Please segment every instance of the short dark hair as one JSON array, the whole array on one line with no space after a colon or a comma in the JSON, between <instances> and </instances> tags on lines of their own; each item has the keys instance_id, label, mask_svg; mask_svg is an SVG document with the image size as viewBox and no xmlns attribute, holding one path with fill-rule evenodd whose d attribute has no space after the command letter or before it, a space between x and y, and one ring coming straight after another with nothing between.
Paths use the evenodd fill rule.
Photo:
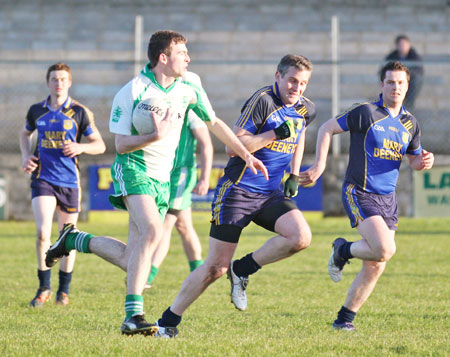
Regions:
<instances>
[{"instance_id":1,"label":"short dark hair","mask_svg":"<svg viewBox=\"0 0 450 357\"><path fill-rule=\"evenodd\" d=\"M280 74L283 77L290 67L294 67L301 71L312 71L312 64L310 60L304 56L301 55L287 54L280 61L277 67L277 70Z\"/></svg>"},{"instance_id":2,"label":"short dark hair","mask_svg":"<svg viewBox=\"0 0 450 357\"><path fill-rule=\"evenodd\" d=\"M389 71L402 71L406 72L408 83L410 80L410 74L408 68L400 62L398 61L390 61L385 64L382 68L380 72L380 78L381 82L383 82L386 76L386 72Z\"/></svg>"},{"instance_id":3,"label":"short dark hair","mask_svg":"<svg viewBox=\"0 0 450 357\"><path fill-rule=\"evenodd\" d=\"M151 37L149 41L147 54L152 68L156 66L158 62L160 54L163 53L170 57L171 46L172 44L185 43L188 41L184 36L177 32L168 30L164 30L155 32Z\"/></svg>"},{"instance_id":4,"label":"short dark hair","mask_svg":"<svg viewBox=\"0 0 450 357\"><path fill-rule=\"evenodd\" d=\"M398 45L399 42L403 40L405 40L409 42L410 42L410 38L409 40L408 36L404 35L405 34L401 34L397 36L395 40L395 44Z\"/></svg>"},{"instance_id":5,"label":"short dark hair","mask_svg":"<svg viewBox=\"0 0 450 357\"><path fill-rule=\"evenodd\" d=\"M72 80L72 76L70 67L66 64L61 62L59 62L50 66L47 71L46 77L46 81L48 82L50 78L50 73L54 71L62 70L66 71L69 75L69 79Z\"/></svg>"}]
</instances>

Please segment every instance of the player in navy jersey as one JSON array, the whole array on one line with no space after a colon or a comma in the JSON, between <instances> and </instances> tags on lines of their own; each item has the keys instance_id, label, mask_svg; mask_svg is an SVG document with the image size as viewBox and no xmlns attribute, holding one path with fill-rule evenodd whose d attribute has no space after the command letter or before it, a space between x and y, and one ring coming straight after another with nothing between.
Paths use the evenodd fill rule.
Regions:
<instances>
[{"instance_id":1,"label":"player in navy jersey","mask_svg":"<svg viewBox=\"0 0 450 357\"><path fill-rule=\"evenodd\" d=\"M350 147L349 162L344 181L342 195L344 207L350 219L352 227L357 227L362 239L351 243L342 238L338 238L333 242L331 255L328 266L331 279L336 282L341 281L343 268L350 258L358 258L362 260L362 268L348 291L347 299L338 313L333 325L334 329L354 330L353 321L357 313L372 292L388 261L394 255L396 248L394 239L398 220L395 190L398 179L399 169L403 156L407 156L411 168L415 170L431 169L434 162L433 154L423 149L420 142L420 129L416 118L404 109L402 104L408 89L409 75L408 69L399 62L389 62L383 67L380 75L381 85L381 93L379 99L373 102L356 105L337 117L329 120L320 127L318 134L315 163L310 169L300 174L300 184L309 184L317 180L325 169L327 155L332 136L350 130Z\"/></svg>"},{"instance_id":2,"label":"player in navy jersey","mask_svg":"<svg viewBox=\"0 0 450 357\"><path fill-rule=\"evenodd\" d=\"M66 223L76 223L80 209L80 202L81 196L78 166L78 156L83 153L92 154L102 154L105 150L105 145L100 134L95 126L92 113L85 107L68 96L68 91L72 84L71 71L65 63L57 63L48 68L46 79L50 94L46 100L31 106L27 114L25 127L20 134L20 146L22 155L24 171L31 175L32 206L35 218L37 234L36 248L38 267L39 289L30 304L33 307L40 307L51 298L52 294L50 284L51 270L45 265L45 253L50 246L51 231L54 212L57 211L59 230ZM59 288L57 292L56 303L63 305L67 305L69 301L68 297L69 289L75 258L75 252L61 260L59 275ZM32 133L37 130L37 144L35 149L32 148ZM79 143L83 134L87 139L87 143Z\"/></svg>"},{"instance_id":3,"label":"player in navy jersey","mask_svg":"<svg viewBox=\"0 0 450 357\"><path fill-rule=\"evenodd\" d=\"M209 254L203 265L194 270L184 282L174 302L163 314L157 325L176 332L183 313L200 295L209 285L227 272L231 283L231 299L237 309L245 310L247 306L246 290L249 275L254 273L263 266L288 257L309 246L311 239L311 231L303 215L288 197L297 195L299 172L304 150L306 126L315 118L315 105L303 96L311 75L312 64L306 57L294 55L286 55L281 59L275 75L276 81L273 85L260 89L245 103L234 129L236 135L249 151L266 165L269 175L268 181L262 174L253 175L244 161L227 148L227 152L231 157L225 169L225 174L218 183L212 207L212 216L209 245ZM239 240L242 229L252 221L278 235L268 240L261 248L239 260L231 261ZM291 174L285 184L284 193L280 190L282 178L289 165Z\"/></svg>"}]
</instances>

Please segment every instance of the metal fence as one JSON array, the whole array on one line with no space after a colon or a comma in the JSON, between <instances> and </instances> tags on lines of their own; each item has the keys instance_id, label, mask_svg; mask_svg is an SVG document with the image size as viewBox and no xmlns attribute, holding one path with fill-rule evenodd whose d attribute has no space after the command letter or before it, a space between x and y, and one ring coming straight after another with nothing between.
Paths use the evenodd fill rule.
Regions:
<instances>
[{"instance_id":1,"label":"metal fence","mask_svg":"<svg viewBox=\"0 0 450 357\"><path fill-rule=\"evenodd\" d=\"M210 61L193 59L190 69L202 76L203 84L218 115L232 127L238 116L242 105L249 96L259 88L273 82L277 61ZM53 63L34 61L0 61L0 116L1 120L0 149L3 153L19 153L18 133L24 126L26 113L30 105L44 99L48 94L45 79L46 68ZM107 143L109 153L114 153L113 138L108 129L110 110L113 97L120 87L133 77L135 66L133 62L72 62L73 85L70 91L71 96L86 105L94 112L97 125ZM446 154L450 152L450 97L450 61L424 61L424 84L419 94L413 111L421 125L424 146L438 154ZM339 95L338 110L344 110L354 103L366 101L377 98L379 91L378 71L382 63L371 61L343 61L338 64L339 72L338 81ZM306 153L314 153L316 131L320 124L332 116L332 63L313 59L314 71L305 95L317 104L317 118L309 128ZM347 141L343 138L341 145L341 152L347 152ZM216 150L223 150L223 146L216 142Z\"/></svg>"}]
</instances>

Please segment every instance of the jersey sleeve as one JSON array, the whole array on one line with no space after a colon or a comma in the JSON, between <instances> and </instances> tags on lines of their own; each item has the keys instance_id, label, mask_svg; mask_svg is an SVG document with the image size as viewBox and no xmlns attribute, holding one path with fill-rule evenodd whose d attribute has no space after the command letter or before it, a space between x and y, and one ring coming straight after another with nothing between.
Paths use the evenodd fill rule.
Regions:
<instances>
[{"instance_id":1,"label":"jersey sleeve","mask_svg":"<svg viewBox=\"0 0 450 357\"><path fill-rule=\"evenodd\" d=\"M131 131L132 125L133 101L132 85L132 81L131 81L120 89L114 98L111 111L109 125L110 132L114 134L128 135L132 135Z\"/></svg>"},{"instance_id":2,"label":"jersey sleeve","mask_svg":"<svg viewBox=\"0 0 450 357\"><path fill-rule=\"evenodd\" d=\"M192 82L186 82L191 86L194 91L195 95L191 104L190 107L201 120L206 121L214 122L216 118L216 115L211 105L206 93L203 88L199 87Z\"/></svg>"},{"instance_id":3,"label":"jersey sleeve","mask_svg":"<svg viewBox=\"0 0 450 357\"><path fill-rule=\"evenodd\" d=\"M30 132L33 132L36 128L36 122L32 113L32 107L30 107L27 113L26 118L25 128Z\"/></svg>"},{"instance_id":4,"label":"jersey sleeve","mask_svg":"<svg viewBox=\"0 0 450 357\"><path fill-rule=\"evenodd\" d=\"M187 121L190 129L192 130L203 127L206 127L206 124L191 110L189 110L187 116L188 116Z\"/></svg>"},{"instance_id":5,"label":"jersey sleeve","mask_svg":"<svg viewBox=\"0 0 450 357\"><path fill-rule=\"evenodd\" d=\"M245 103L241 111L241 115L235 125L236 126L245 130L253 134L256 134L261 126L263 125L268 115L268 109L267 102L264 97L258 94L255 94Z\"/></svg>"},{"instance_id":6,"label":"jersey sleeve","mask_svg":"<svg viewBox=\"0 0 450 357\"><path fill-rule=\"evenodd\" d=\"M317 113L315 104L313 102L306 98L304 98L304 104L307 110L306 115L305 113L306 128L316 117L316 113Z\"/></svg>"},{"instance_id":7,"label":"jersey sleeve","mask_svg":"<svg viewBox=\"0 0 450 357\"><path fill-rule=\"evenodd\" d=\"M367 122L371 117L370 113L367 113L367 109L365 105L359 103L355 104L344 112L336 117L338 123L342 129L342 130L347 131L361 132L365 131L370 123Z\"/></svg>"},{"instance_id":8,"label":"jersey sleeve","mask_svg":"<svg viewBox=\"0 0 450 357\"><path fill-rule=\"evenodd\" d=\"M411 133L412 138L408 146L406 153L412 155L418 155L422 152L422 148L420 140L421 134L420 126L416 120L414 120L414 124L412 129L411 130L410 135Z\"/></svg>"},{"instance_id":9,"label":"jersey sleeve","mask_svg":"<svg viewBox=\"0 0 450 357\"><path fill-rule=\"evenodd\" d=\"M81 119L79 127L80 127L80 132L86 137L94 133L95 126L94 119L94 114L86 107L80 104L79 104L82 109L82 112Z\"/></svg>"}]
</instances>

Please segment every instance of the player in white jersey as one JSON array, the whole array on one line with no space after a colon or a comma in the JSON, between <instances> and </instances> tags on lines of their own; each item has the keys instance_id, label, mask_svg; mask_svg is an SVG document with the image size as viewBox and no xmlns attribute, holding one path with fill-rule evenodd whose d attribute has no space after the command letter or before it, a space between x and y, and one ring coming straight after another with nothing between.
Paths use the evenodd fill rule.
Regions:
<instances>
[{"instance_id":1,"label":"player in white jersey","mask_svg":"<svg viewBox=\"0 0 450 357\"><path fill-rule=\"evenodd\" d=\"M204 121L212 132L238 155L244 159L248 167L255 173L259 170L268 178L268 173L263 163L250 154L224 122L216 117L203 90L192 83L181 78L186 71L190 61L186 45L186 40L181 34L171 31L158 31L151 36L148 48L148 55L150 62L140 74L121 89L114 99L110 122L110 129L115 135L115 143L117 155L112 169L115 193L109 200L117 207L127 208L129 215L129 238L127 244L111 237L97 236L84 232L80 232L72 223L64 227L57 241L48 251L46 261L47 266L52 266L63 256L74 249L86 253L93 253L127 271L127 293L125 301L126 316L121 328L122 334L138 334L151 335L157 332L158 327L145 321L142 292L150 270L151 257L162 235L162 220L168 207L170 172L184 117L188 108L192 110ZM166 101L168 109L162 120L157 120L153 112L154 132L139 136L132 124L133 111L138 103L147 98L155 98Z\"/></svg>"}]
</instances>

